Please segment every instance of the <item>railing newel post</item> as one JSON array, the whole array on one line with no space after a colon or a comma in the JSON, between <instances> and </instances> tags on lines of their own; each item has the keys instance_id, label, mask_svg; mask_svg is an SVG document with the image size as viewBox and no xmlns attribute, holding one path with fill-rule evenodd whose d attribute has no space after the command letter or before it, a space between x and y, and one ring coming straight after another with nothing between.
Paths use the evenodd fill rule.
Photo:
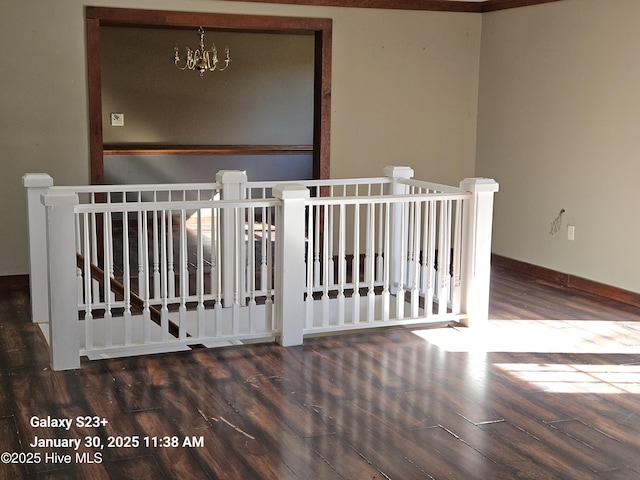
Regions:
<instances>
[{"instance_id":1,"label":"railing newel post","mask_svg":"<svg viewBox=\"0 0 640 480\"><path fill-rule=\"evenodd\" d=\"M78 203L78 195L70 190L55 190L42 194L42 203L46 209L46 227L48 267L48 283L50 364L53 370L63 370L80 368L79 342L78 297L76 278L75 207Z\"/></svg>"},{"instance_id":2,"label":"railing newel post","mask_svg":"<svg viewBox=\"0 0 640 480\"><path fill-rule=\"evenodd\" d=\"M404 279L401 278L402 272L401 263L407 261L407 258L401 259L403 248L402 242L403 234L402 230L407 223L403 221L404 211L402 204L398 202L394 202L391 208L389 225L385 226L391 231L390 244L390 289L391 293L396 294L400 283L404 283ZM386 186L386 195L406 195L409 191L409 187L399 182L400 179L412 179L415 171L411 168L406 166L387 166L383 170L385 176L390 178L392 182ZM404 299L398 299L398 301L404 301Z\"/></svg>"},{"instance_id":3,"label":"railing newel post","mask_svg":"<svg viewBox=\"0 0 640 480\"><path fill-rule=\"evenodd\" d=\"M234 210L227 208L221 208L221 255L222 289L222 298L224 307L231 307L234 303L234 292L237 293L237 299L240 305L245 305L245 295L241 292L235 292L235 288L245 286L245 270L236 266L244 265L246 252L244 248L241 248L240 243L244 243L244 221L239 221L237 225ZM246 172L233 170L221 170L216 175L216 181L222 185L221 200L244 200L248 197L246 187L247 181ZM239 258L235 258L234 252L238 251Z\"/></svg>"},{"instance_id":4,"label":"railing newel post","mask_svg":"<svg viewBox=\"0 0 640 480\"><path fill-rule=\"evenodd\" d=\"M462 284L464 288L462 296L462 311L467 314L467 319L462 323L468 326L473 327L485 325L488 321L489 309L491 259L491 246L494 193L498 191L499 185L495 180L484 178L467 178L460 182L460 188L472 194L472 198L465 202L463 209L463 242L464 266Z\"/></svg>"},{"instance_id":5,"label":"railing newel post","mask_svg":"<svg viewBox=\"0 0 640 480\"><path fill-rule=\"evenodd\" d=\"M306 288L305 241L305 205L310 196L308 188L298 184L279 184L274 186L272 191L275 198L282 200L282 214L280 218L281 222L276 234L277 249L276 264L276 274L275 305L276 321L281 330L278 342L284 346L302 345L306 313L306 308L304 298Z\"/></svg>"},{"instance_id":6,"label":"railing newel post","mask_svg":"<svg viewBox=\"0 0 640 480\"><path fill-rule=\"evenodd\" d=\"M29 254L29 270L30 294L32 321L36 323L47 323L49 319L48 292L47 258L46 211L40 197L53 185L53 177L43 173L28 173L23 176L23 185L26 189L28 232Z\"/></svg>"}]
</instances>

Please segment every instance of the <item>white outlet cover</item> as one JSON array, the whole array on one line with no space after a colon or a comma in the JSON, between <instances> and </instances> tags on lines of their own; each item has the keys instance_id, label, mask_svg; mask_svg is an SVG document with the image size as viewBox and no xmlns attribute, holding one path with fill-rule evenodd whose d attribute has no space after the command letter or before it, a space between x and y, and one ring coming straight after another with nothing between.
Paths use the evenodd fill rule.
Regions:
<instances>
[{"instance_id":1,"label":"white outlet cover","mask_svg":"<svg viewBox=\"0 0 640 480\"><path fill-rule=\"evenodd\" d=\"M111 126L124 126L124 114L122 113L111 113L110 116L110 122Z\"/></svg>"}]
</instances>

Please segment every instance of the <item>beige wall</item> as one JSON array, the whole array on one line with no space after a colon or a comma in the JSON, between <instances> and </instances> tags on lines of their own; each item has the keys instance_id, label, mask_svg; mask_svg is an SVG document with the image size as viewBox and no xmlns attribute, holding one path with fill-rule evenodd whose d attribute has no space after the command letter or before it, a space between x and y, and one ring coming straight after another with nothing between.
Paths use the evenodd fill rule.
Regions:
<instances>
[{"instance_id":1,"label":"beige wall","mask_svg":"<svg viewBox=\"0 0 640 480\"><path fill-rule=\"evenodd\" d=\"M187 0L92 1L93 6L100 6L276 15L327 17L334 19L333 46L331 157L331 176L378 175L386 164L408 164L414 166L418 176L441 182L458 182L462 177L474 175L476 114L480 45L481 15L474 14L315 7L235 2ZM0 275L24 274L28 269L24 192L20 183L24 172L48 172L58 184L82 184L88 181L88 131L84 18L84 0L3 0L0 4L0 86L0 151L2 166L0 181ZM31 56L30 47L41 50Z\"/></svg>"},{"instance_id":2,"label":"beige wall","mask_svg":"<svg viewBox=\"0 0 640 480\"><path fill-rule=\"evenodd\" d=\"M640 233L638 179L640 175L640 30L638 26L640 3L636 0L566 0L558 2L485 14L483 18L477 158L477 175L493 177L500 182L500 193L496 197L493 251L498 254L638 292L640 288ZM550 225L563 207L566 211L560 232L550 236ZM567 224L575 225L575 242L567 239Z\"/></svg>"}]
</instances>

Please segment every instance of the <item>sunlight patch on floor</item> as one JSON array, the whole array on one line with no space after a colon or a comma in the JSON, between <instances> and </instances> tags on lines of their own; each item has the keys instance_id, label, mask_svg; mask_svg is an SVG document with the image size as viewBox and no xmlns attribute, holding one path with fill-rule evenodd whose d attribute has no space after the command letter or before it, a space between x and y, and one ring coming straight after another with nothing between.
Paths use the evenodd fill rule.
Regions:
<instances>
[{"instance_id":1,"label":"sunlight patch on floor","mask_svg":"<svg viewBox=\"0 0 640 480\"><path fill-rule=\"evenodd\" d=\"M640 365L607 365L567 364L499 363L492 365L510 374L522 383L521 387L525 390L561 393L584 393L607 394L625 393L640 394Z\"/></svg>"},{"instance_id":2,"label":"sunlight patch on floor","mask_svg":"<svg viewBox=\"0 0 640 480\"><path fill-rule=\"evenodd\" d=\"M439 329L414 330L413 333L434 345L448 352L521 352L554 353L640 354L640 322L560 320L495 320L482 327L465 328L454 327Z\"/></svg>"},{"instance_id":3,"label":"sunlight patch on floor","mask_svg":"<svg viewBox=\"0 0 640 480\"><path fill-rule=\"evenodd\" d=\"M640 322L562 320L495 320L488 323L485 327L463 328L453 327L441 329L414 330L414 334L444 351L451 352L482 354L501 352L505 353L558 354L583 354L600 355L615 354L634 355L635 360L640 353ZM603 359L603 364L591 364L567 363L530 363L531 358L527 357L529 361L525 363L493 363L489 366L509 374L512 380L523 390L559 393L628 394L640 394L640 363L619 364Z\"/></svg>"}]
</instances>

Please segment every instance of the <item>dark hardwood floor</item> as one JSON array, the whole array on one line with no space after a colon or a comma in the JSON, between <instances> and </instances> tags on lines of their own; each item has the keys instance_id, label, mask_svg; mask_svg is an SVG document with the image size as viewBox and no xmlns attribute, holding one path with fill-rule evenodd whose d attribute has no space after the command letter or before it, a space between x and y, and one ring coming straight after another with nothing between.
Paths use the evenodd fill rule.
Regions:
<instances>
[{"instance_id":1,"label":"dark hardwood floor","mask_svg":"<svg viewBox=\"0 0 640 480\"><path fill-rule=\"evenodd\" d=\"M529 278L494 267L490 325L485 329L399 329L308 339L304 346L287 348L267 344L98 361L83 360L81 371L50 372L47 347L37 327L30 323L28 295L20 290L0 293L0 452L17 452L8 458L22 463L0 463L1 479L100 479L104 478L157 479L390 479L640 479L640 309L605 299L537 284ZM33 426L34 418L71 419L70 430L53 425ZM85 415L108 421L104 426L83 425ZM37 438L55 442L49 447L32 446ZM77 451L67 445L76 438L81 444Z\"/></svg>"}]
</instances>

